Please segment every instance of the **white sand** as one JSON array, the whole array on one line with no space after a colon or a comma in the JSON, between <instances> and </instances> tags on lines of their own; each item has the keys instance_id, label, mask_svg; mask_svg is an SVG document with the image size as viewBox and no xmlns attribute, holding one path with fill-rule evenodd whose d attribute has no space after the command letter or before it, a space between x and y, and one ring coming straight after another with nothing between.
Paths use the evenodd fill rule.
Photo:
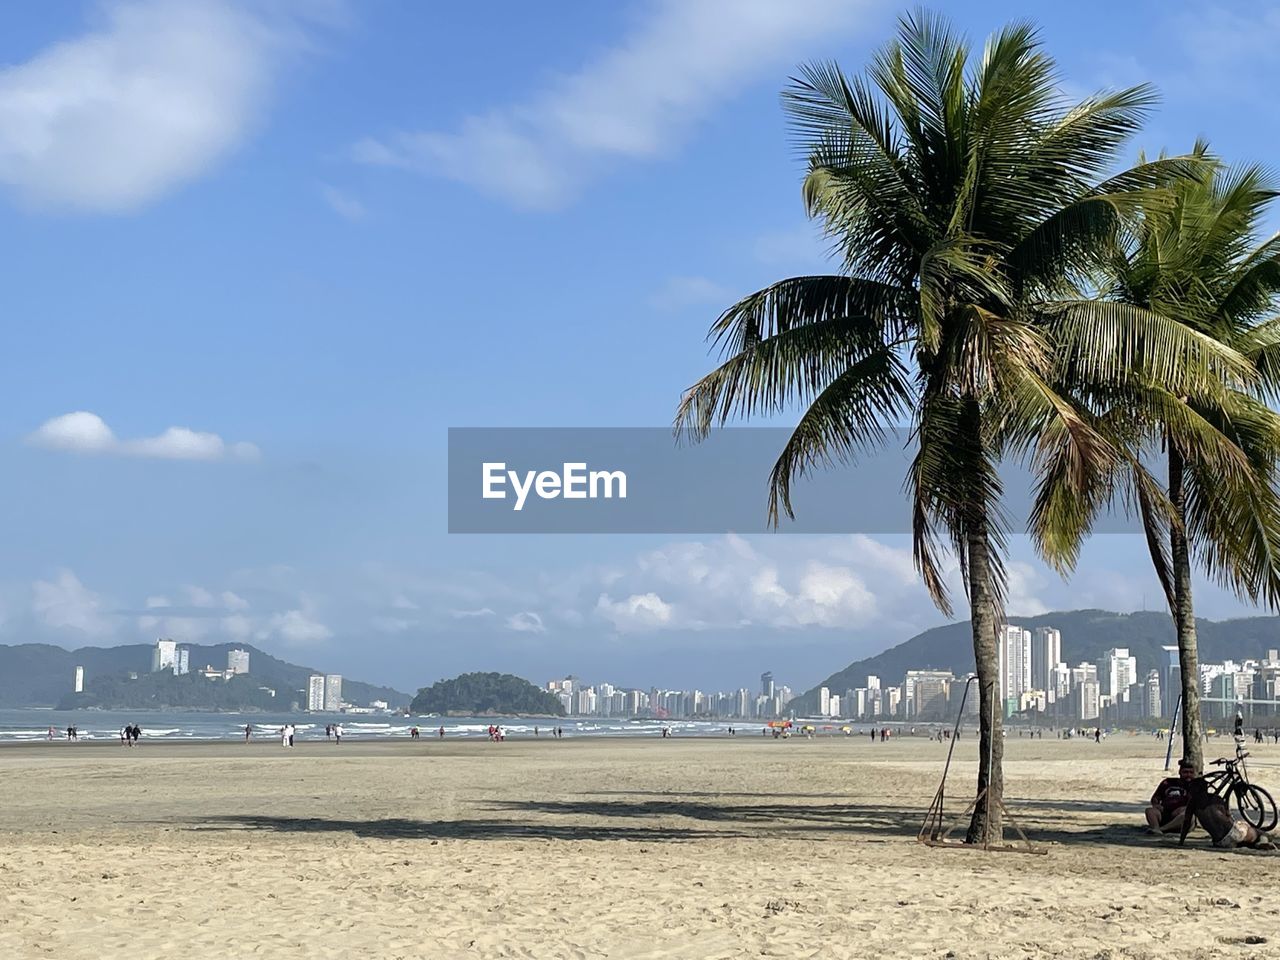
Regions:
<instances>
[{"instance_id":1,"label":"white sand","mask_svg":"<svg viewBox=\"0 0 1280 960\"><path fill-rule=\"evenodd\" d=\"M60 744L0 749L5 804L0 810L0 958L204 958L699 957L1047 957L1114 958L1280 957L1280 857L1213 850L1199 830L1186 850L1140 832L1141 806L1162 774L1163 746L1150 738L1121 736L1102 743L1009 740L1006 773L1011 807L1047 856L929 849L913 839L940 775L945 746L918 738L873 745L868 738L777 741L744 735L732 740L602 740L307 744L288 752L273 744L99 746ZM950 789L955 813L971 789L975 743L961 743ZM1255 780L1280 787L1280 747L1256 747ZM1270 942L1243 946L1250 934Z\"/></svg>"}]
</instances>

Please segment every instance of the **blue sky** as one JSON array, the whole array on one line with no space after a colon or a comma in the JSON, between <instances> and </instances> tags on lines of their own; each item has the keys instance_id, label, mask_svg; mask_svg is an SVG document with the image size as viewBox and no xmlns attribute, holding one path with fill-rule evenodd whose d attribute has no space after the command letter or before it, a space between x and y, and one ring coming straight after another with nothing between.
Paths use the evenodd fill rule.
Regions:
<instances>
[{"instance_id":1,"label":"blue sky","mask_svg":"<svg viewBox=\"0 0 1280 960\"><path fill-rule=\"evenodd\" d=\"M800 210L797 163L776 98L796 62L833 57L854 72L890 33L899 4L814 0L450 5L332 0L248 2L13 4L0 13L0 204L5 342L0 358L0 642L113 643L173 637L249 641L288 658L412 688L465 669L512 669L538 681L568 672L624 684L747 686L765 668L797 688L938 621L895 538L449 537L444 530L445 429L463 425L650 426L669 422L680 392L710 364L701 337L720 307L774 278L822 269L822 247ZM1202 134L1229 160L1268 160L1277 152L1277 109L1266 95L1280 18L1276 5L1104 4L1044 5L1035 12L1071 93L1152 80L1165 101L1133 150L1184 149ZM1138 542L1111 536L1091 544L1073 583L1064 585L1015 542L1013 605L1018 612L1091 605L1133 610L1158 603ZM1027 10L1024 4L970 3L955 16L975 40ZM1207 586L1198 606L1205 615L1238 615L1246 608Z\"/></svg>"}]
</instances>

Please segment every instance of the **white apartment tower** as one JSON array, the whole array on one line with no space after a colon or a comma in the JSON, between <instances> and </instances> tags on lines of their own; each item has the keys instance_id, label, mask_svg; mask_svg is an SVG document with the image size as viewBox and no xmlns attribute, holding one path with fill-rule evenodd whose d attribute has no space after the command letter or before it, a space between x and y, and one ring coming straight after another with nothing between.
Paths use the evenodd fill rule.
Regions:
<instances>
[{"instance_id":1,"label":"white apartment tower","mask_svg":"<svg viewBox=\"0 0 1280 960\"><path fill-rule=\"evenodd\" d=\"M1080 719L1085 720L1098 720L1100 708L1099 682L1095 679L1086 679L1079 683L1077 687L1078 698L1076 706Z\"/></svg>"},{"instance_id":2,"label":"white apartment tower","mask_svg":"<svg viewBox=\"0 0 1280 960\"><path fill-rule=\"evenodd\" d=\"M84 689L84 666L76 666L74 673L74 693L82 693Z\"/></svg>"},{"instance_id":3,"label":"white apartment tower","mask_svg":"<svg viewBox=\"0 0 1280 960\"><path fill-rule=\"evenodd\" d=\"M241 649L234 649L227 652L227 672L232 675L249 673L249 652Z\"/></svg>"},{"instance_id":4,"label":"white apartment tower","mask_svg":"<svg viewBox=\"0 0 1280 960\"><path fill-rule=\"evenodd\" d=\"M165 639L158 639L153 650L151 672L157 672L168 669L172 670L176 668L177 648L176 641Z\"/></svg>"},{"instance_id":5,"label":"white apartment tower","mask_svg":"<svg viewBox=\"0 0 1280 960\"><path fill-rule=\"evenodd\" d=\"M337 712L341 710L342 704L342 677L338 675L324 675L324 709L328 712Z\"/></svg>"},{"instance_id":6,"label":"white apartment tower","mask_svg":"<svg viewBox=\"0 0 1280 960\"><path fill-rule=\"evenodd\" d=\"M1021 627L1005 624L1001 630L998 647L1001 699L1007 703L1011 701L1016 704L1025 692L1034 688L1032 684L1032 634Z\"/></svg>"},{"instance_id":7,"label":"white apartment tower","mask_svg":"<svg viewBox=\"0 0 1280 960\"><path fill-rule=\"evenodd\" d=\"M1136 658L1130 655L1128 648L1113 648L1104 654L1103 665L1107 687L1103 692L1116 700L1131 686L1138 682Z\"/></svg>"},{"instance_id":8,"label":"white apartment tower","mask_svg":"<svg viewBox=\"0 0 1280 960\"><path fill-rule=\"evenodd\" d=\"M1065 702L1070 694L1072 683L1072 672L1065 662L1060 661L1054 665L1052 673L1052 684L1049 690L1055 694L1055 702L1060 701Z\"/></svg>"},{"instance_id":9,"label":"white apartment tower","mask_svg":"<svg viewBox=\"0 0 1280 960\"><path fill-rule=\"evenodd\" d=\"M325 706L325 677L321 675L313 675L309 677L307 707L308 711L316 712L323 711Z\"/></svg>"}]
</instances>

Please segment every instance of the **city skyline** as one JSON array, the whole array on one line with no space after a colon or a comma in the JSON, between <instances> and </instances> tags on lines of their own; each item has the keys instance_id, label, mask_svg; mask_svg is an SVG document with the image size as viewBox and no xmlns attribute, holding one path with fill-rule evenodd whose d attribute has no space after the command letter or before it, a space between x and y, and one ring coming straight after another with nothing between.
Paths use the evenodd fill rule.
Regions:
<instances>
[{"instance_id":1,"label":"city skyline","mask_svg":"<svg viewBox=\"0 0 1280 960\"><path fill-rule=\"evenodd\" d=\"M771 670L762 673L757 691L742 687L731 690L674 689L616 686L610 682L587 683L575 675L545 682L544 688L557 695L571 716L758 719L821 718L850 721L945 722L954 720L962 698L966 717L977 717L977 691L964 692L967 683L948 669L912 668L894 685L868 673L865 686L833 691L825 685L818 688L818 710L810 715L788 706L795 693L790 687L776 684ZM1005 719L1019 717L1043 722L1071 720L1124 723L1170 719L1180 688L1176 645L1163 646L1164 662L1139 676L1137 661L1126 646L1108 649L1098 661L1082 660L1073 666L1061 659L1062 631L1049 625L1030 630L1010 624L1000 626L1000 681ZM1199 664L1207 718L1225 719L1242 706L1252 715L1280 715L1280 648L1269 648L1263 657ZM1033 687L1033 677L1045 681L1045 687Z\"/></svg>"}]
</instances>

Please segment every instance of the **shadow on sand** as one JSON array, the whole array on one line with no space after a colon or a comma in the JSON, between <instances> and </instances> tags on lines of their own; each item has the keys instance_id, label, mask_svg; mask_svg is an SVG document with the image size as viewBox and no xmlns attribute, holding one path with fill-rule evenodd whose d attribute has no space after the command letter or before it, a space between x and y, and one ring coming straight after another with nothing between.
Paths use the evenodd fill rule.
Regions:
<instances>
[{"instance_id":1,"label":"shadow on sand","mask_svg":"<svg viewBox=\"0 0 1280 960\"><path fill-rule=\"evenodd\" d=\"M505 840L522 839L678 842L709 838L759 839L808 837L858 842L914 839L922 824L925 810L906 804L834 803L829 795L813 796L828 802L813 803L798 795L736 794L651 794L633 792L584 794L582 799L490 801L484 807L496 814L495 818L433 821L398 818L364 820L264 815L233 815L205 818L191 824L193 829L254 830L284 832L341 832L374 839L462 839ZM1034 843L1088 843L1131 846L1159 846L1168 840L1146 836L1139 826L1137 805L1090 801L1009 799L1008 804L1017 821ZM1079 813L1111 813L1117 822L1102 824L1080 819ZM947 826L958 819L967 797L948 803ZM963 837L963 826L951 835Z\"/></svg>"}]
</instances>

